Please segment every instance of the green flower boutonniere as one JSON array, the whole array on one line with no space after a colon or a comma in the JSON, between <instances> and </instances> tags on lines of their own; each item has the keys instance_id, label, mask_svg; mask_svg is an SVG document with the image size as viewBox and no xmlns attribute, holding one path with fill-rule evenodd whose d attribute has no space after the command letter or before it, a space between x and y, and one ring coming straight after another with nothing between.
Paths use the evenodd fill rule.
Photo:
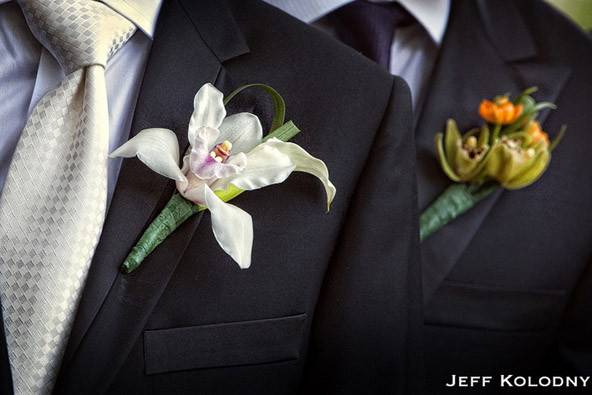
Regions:
<instances>
[{"instance_id":1,"label":"green flower boutonniere","mask_svg":"<svg viewBox=\"0 0 592 395\"><path fill-rule=\"evenodd\" d=\"M441 194L422 214L420 220L420 235L422 240L438 230L457 217L467 211L496 190L501 188L512 190L523 188L537 181L546 170L551 160L551 153L564 135L565 126L552 142L536 119L541 109L555 109L555 104L545 102L537 103L531 95L537 88L529 88L512 101L508 95L499 96L491 100L483 100L479 108L479 114L485 122L482 126L461 134L454 119L448 120L446 132L437 134L435 140L437 156L442 169L454 183Z\"/></svg>"}]
</instances>

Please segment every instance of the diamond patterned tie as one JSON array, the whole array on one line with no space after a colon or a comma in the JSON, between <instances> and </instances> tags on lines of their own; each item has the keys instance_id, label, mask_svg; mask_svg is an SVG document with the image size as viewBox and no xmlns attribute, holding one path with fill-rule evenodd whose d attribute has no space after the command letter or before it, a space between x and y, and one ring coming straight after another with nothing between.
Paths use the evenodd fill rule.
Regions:
<instances>
[{"instance_id":1,"label":"diamond patterned tie","mask_svg":"<svg viewBox=\"0 0 592 395\"><path fill-rule=\"evenodd\" d=\"M343 42L389 70L390 66L391 45L397 28L409 25L415 21L412 15L399 4L395 3L379 3L362 0L356 0L332 12L329 16L336 27L336 33L339 39Z\"/></svg>"},{"instance_id":2,"label":"diamond patterned tie","mask_svg":"<svg viewBox=\"0 0 592 395\"><path fill-rule=\"evenodd\" d=\"M0 200L0 291L15 394L43 394L51 392L61 361L89 266L100 235L105 215L107 190L108 110L104 71L108 60L134 33L135 25L102 3L90 0L18 0L32 33L58 61L67 75L59 86L45 95L32 111L17 146Z\"/></svg>"}]
</instances>

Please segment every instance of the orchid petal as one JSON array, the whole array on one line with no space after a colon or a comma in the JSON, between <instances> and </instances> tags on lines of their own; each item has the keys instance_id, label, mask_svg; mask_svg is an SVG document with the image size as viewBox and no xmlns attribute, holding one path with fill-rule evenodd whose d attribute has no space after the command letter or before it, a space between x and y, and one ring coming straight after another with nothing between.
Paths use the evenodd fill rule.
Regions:
<instances>
[{"instance_id":1,"label":"orchid petal","mask_svg":"<svg viewBox=\"0 0 592 395\"><path fill-rule=\"evenodd\" d=\"M251 256L253 241L253 228L252 219L250 215L241 209L233 205L224 202L208 187L204 185L205 203L211 213L212 228L214 235L218 243L225 252L232 257L242 270L249 267L251 263Z\"/></svg>"},{"instance_id":2,"label":"orchid petal","mask_svg":"<svg viewBox=\"0 0 592 395\"><path fill-rule=\"evenodd\" d=\"M232 153L238 153L243 152L247 153L261 143L262 137L262 127L259 119L256 115L249 113L238 113L225 118L220 127L220 134L217 143L220 143L226 140L232 143Z\"/></svg>"},{"instance_id":3,"label":"orchid petal","mask_svg":"<svg viewBox=\"0 0 592 395\"><path fill-rule=\"evenodd\" d=\"M179 181L187 180L178 165L179 161L179 145L175 134L171 130L158 128L152 129L145 129L141 131L135 136L110 154L110 158L121 157L129 158L135 156L152 170L166 177Z\"/></svg>"},{"instance_id":4,"label":"orchid petal","mask_svg":"<svg viewBox=\"0 0 592 395\"><path fill-rule=\"evenodd\" d=\"M226 116L226 110L223 101L223 94L211 84L207 83L201 87L195 96L194 101L194 111L191 117L188 130L188 136L189 142L193 142L199 129L203 127L208 127L214 129L218 129Z\"/></svg>"},{"instance_id":5,"label":"orchid petal","mask_svg":"<svg viewBox=\"0 0 592 395\"><path fill-rule=\"evenodd\" d=\"M312 156L300 146L296 144L282 141L276 138L272 138L261 144L271 146L290 158L295 166L294 171L304 172L312 175L316 177L322 182L326 192L327 198L327 209L329 209L336 193L336 189L330 180L328 170L326 164L322 161ZM241 186L234 184L239 188Z\"/></svg>"},{"instance_id":6,"label":"orchid petal","mask_svg":"<svg viewBox=\"0 0 592 395\"><path fill-rule=\"evenodd\" d=\"M228 184L232 184L241 189L246 190L254 190L285 181L288 176L294 171L296 167L289 157L270 145L266 144L261 144L247 154L247 164L244 170L235 176L221 180L211 185L214 190L227 188Z\"/></svg>"}]
</instances>

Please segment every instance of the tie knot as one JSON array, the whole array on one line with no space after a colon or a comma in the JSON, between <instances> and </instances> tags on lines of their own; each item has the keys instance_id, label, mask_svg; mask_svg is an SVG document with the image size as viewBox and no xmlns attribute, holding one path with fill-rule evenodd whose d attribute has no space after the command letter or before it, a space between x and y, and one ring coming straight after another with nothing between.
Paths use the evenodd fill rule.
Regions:
<instances>
[{"instance_id":1,"label":"tie knot","mask_svg":"<svg viewBox=\"0 0 592 395\"><path fill-rule=\"evenodd\" d=\"M92 0L18 0L30 28L33 33L41 43L58 61L67 74L86 66L97 64L105 66L113 54L122 47L135 31L134 24L101 2Z\"/></svg>"},{"instance_id":2,"label":"tie knot","mask_svg":"<svg viewBox=\"0 0 592 395\"><path fill-rule=\"evenodd\" d=\"M355 0L339 9L345 17L350 19L358 23L365 22L370 25L374 25L378 24L392 26L394 29L412 24L414 20L412 15L402 6L398 2L390 1L383 1L385 2L366 0Z\"/></svg>"},{"instance_id":3,"label":"tie knot","mask_svg":"<svg viewBox=\"0 0 592 395\"><path fill-rule=\"evenodd\" d=\"M335 24L338 38L345 43L388 69L390 57L390 48L396 29L412 24L415 20L412 15L396 2L386 2L380 3L363 0L357 0L343 6L335 11L329 16Z\"/></svg>"}]
</instances>

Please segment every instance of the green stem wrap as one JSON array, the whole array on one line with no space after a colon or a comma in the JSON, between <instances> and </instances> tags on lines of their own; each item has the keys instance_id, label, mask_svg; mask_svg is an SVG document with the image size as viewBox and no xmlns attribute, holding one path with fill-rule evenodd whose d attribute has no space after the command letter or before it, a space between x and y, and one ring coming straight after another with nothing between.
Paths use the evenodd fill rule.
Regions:
<instances>
[{"instance_id":1,"label":"green stem wrap","mask_svg":"<svg viewBox=\"0 0 592 395\"><path fill-rule=\"evenodd\" d=\"M148 255L152 252L178 228L186 221L194 215L207 209L206 207L196 205L182 197L179 193L175 192L164 208L144 232L123 263L120 270L127 275L137 269ZM248 88L258 88L262 89L271 95L275 108L275 112L272 122L271 132L262 140L265 141L271 138L276 138L282 141L289 141L301 131L291 121L284 123L285 111L285 104L283 98L272 88L263 84L251 84L242 87L231 93L225 100L225 105L239 93ZM223 201L227 202L233 199L244 191L231 185L228 189L215 192Z\"/></svg>"},{"instance_id":2,"label":"green stem wrap","mask_svg":"<svg viewBox=\"0 0 592 395\"><path fill-rule=\"evenodd\" d=\"M171 234L182 224L191 217L200 211L199 207L188 201L179 194L175 192L164 208L151 224L147 228L140 239L131 251L122 265L121 269L123 273L130 273L140 266L144 259L151 253Z\"/></svg>"},{"instance_id":3,"label":"green stem wrap","mask_svg":"<svg viewBox=\"0 0 592 395\"><path fill-rule=\"evenodd\" d=\"M479 202L501 187L495 183L490 183L479 186L472 184L467 184L455 183L449 187L421 214L420 221L420 240L422 241L462 214L469 210Z\"/></svg>"}]
</instances>

